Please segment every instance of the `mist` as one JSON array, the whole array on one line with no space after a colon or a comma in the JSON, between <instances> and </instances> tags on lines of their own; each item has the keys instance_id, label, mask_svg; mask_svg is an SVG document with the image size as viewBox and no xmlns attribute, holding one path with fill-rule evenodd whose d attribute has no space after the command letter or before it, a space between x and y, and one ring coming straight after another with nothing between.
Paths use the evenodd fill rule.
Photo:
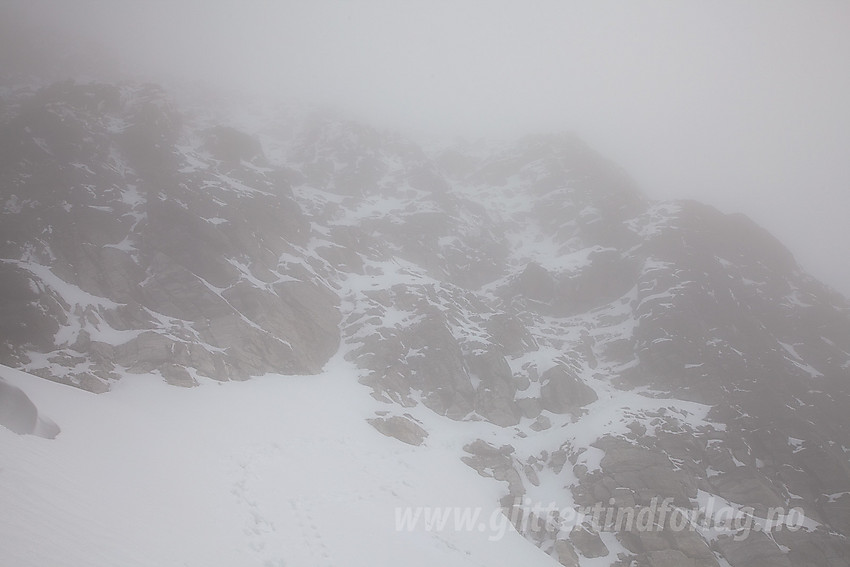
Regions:
<instances>
[{"instance_id":1,"label":"mist","mask_svg":"<svg viewBox=\"0 0 850 567\"><path fill-rule=\"evenodd\" d=\"M11 1L2 8L2 74L15 79L51 66L60 73L151 80L171 85L207 86L258 96L333 105L356 118L421 139L464 137L511 137L533 132L571 130L626 169L651 198L697 198L727 212L744 212L779 237L813 275L850 296L850 265L843 256L850 236L845 217L850 209L850 7L845 2L594 2L410 1L303 2L89 1Z\"/></svg>"}]
</instances>

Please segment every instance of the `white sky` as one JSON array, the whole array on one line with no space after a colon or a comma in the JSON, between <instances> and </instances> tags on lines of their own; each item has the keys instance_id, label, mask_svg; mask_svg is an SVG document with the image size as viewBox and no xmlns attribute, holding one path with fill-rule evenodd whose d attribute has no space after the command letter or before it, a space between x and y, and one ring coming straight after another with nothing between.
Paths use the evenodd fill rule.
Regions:
<instances>
[{"instance_id":1,"label":"white sky","mask_svg":"<svg viewBox=\"0 0 850 567\"><path fill-rule=\"evenodd\" d=\"M689 197L748 215L780 237L810 272L850 295L850 229L846 228L850 202L850 3L843 0L650 1L430 0L243 1L7 0L49 20L37 26L64 28L99 43L131 73L142 71L193 80L243 85L245 89L330 102L374 123L421 135L454 136L516 135L543 130L575 130L608 157L624 166L652 198Z\"/></svg>"}]
</instances>

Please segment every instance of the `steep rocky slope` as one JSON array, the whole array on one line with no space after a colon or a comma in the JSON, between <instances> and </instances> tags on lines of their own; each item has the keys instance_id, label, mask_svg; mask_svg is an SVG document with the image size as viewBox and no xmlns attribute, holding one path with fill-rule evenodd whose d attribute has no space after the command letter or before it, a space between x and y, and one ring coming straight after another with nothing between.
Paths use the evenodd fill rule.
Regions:
<instances>
[{"instance_id":1,"label":"steep rocky slope","mask_svg":"<svg viewBox=\"0 0 850 567\"><path fill-rule=\"evenodd\" d=\"M249 132L237 119L176 107L159 87L61 83L46 89L5 93L0 131L0 363L99 392L126 373L157 373L173 385L190 386L205 378L229 380L267 373L314 374L341 348L382 406L372 422L379 431L411 444L429 443L427 427L411 413L426 407L468 438L466 463L504 483L504 512L528 520L528 502L552 504L560 511L541 531L519 521L520 530L563 565L848 565L850 521L850 391L850 307L845 299L805 274L779 242L742 215L726 215L697 202L655 202L643 197L624 173L569 135L532 136L507 144L460 145L426 150L397 136L324 115L299 118L271 116ZM604 528L579 515L568 522L563 511L595 506L639 510L664 497L684 511L713 500L764 522L772 509L801 509L803 528L748 533L748 537L692 519L687 530L667 524L652 530ZM486 440L470 424L492 424Z\"/></svg>"},{"instance_id":2,"label":"steep rocky slope","mask_svg":"<svg viewBox=\"0 0 850 567\"><path fill-rule=\"evenodd\" d=\"M325 284L299 273L297 266L286 267L286 254L300 263L309 235L309 223L294 201L284 171L268 167L257 142L224 126L188 130L157 86L131 89L101 85L82 87L63 82L25 99L2 130L3 240L3 359L25 365L28 370L95 390L105 389L116 365L132 372L158 371L170 382L190 386L198 375L221 379L243 378L275 369L291 373L315 372L338 348L338 298Z\"/></svg>"}]
</instances>

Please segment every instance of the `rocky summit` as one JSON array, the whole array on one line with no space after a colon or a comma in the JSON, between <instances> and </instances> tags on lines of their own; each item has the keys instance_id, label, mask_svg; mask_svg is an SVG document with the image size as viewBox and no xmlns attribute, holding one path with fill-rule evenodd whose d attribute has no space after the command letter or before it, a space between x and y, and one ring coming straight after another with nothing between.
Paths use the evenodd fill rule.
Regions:
<instances>
[{"instance_id":1,"label":"rocky summit","mask_svg":"<svg viewBox=\"0 0 850 567\"><path fill-rule=\"evenodd\" d=\"M430 422L466 435L480 424L492 433L466 443L463 462L501 485L501 507L522 534L552 558L552 564L666 567L846 566L850 564L850 310L847 299L803 272L783 244L743 215L728 215L694 201L654 201L644 197L626 173L570 134L534 135L508 143L466 143L429 147L329 114L277 110L259 113L178 104L158 85L59 83L48 87L3 89L0 113L0 363L49 380L104 393L128 374L149 374L180 388L274 374L317 374L337 353L353 365L379 408L369 422L380 433L417 447L429 444ZM0 381L0 423L17 432L55 436L58 429L17 388ZM762 529L728 528L705 511L709 501ZM654 521L638 530L629 516L652 510ZM412 412L424 408L437 420L425 423Z\"/></svg>"}]
</instances>

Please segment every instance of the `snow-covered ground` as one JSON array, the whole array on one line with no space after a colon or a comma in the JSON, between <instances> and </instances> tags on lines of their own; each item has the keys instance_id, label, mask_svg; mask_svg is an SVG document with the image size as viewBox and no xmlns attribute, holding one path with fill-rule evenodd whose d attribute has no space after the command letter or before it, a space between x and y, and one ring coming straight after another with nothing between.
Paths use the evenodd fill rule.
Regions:
<instances>
[{"instance_id":1,"label":"snow-covered ground","mask_svg":"<svg viewBox=\"0 0 850 567\"><path fill-rule=\"evenodd\" d=\"M0 426L0 565L20 567L211 566L412 566L556 565L554 561L510 528L500 539L501 515L495 510L504 485L480 476L459 460L462 441L451 437L453 429L426 423L431 434L422 447L412 447L378 433L364 420L386 406L373 401L350 365L335 357L322 375L298 377L270 375L245 382L203 382L199 388L186 389L170 386L154 376L127 375L106 394L95 395L0 366L0 376L26 393L43 414L57 422L63 430L55 440L16 434ZM458 529L449 522L443 530L399 529L396 519L398 512L423 506L480 509L480 521L469 529Z\"/></svg>"}]
</instances>

